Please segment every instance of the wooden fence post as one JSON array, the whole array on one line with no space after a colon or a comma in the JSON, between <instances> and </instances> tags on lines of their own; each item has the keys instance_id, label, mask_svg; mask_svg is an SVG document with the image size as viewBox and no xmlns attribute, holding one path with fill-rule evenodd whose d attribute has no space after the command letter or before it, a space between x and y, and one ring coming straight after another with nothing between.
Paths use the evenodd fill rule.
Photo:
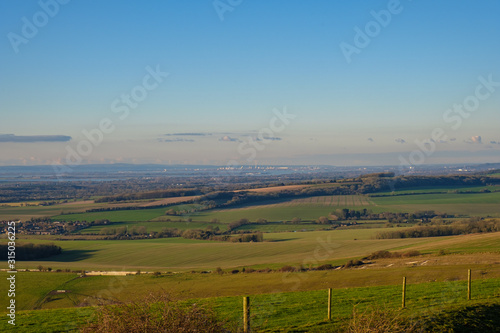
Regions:
<instances>
[{"instance_id":1,"label":"wooden fence post","mask_svg":"<svg viewBox=\"0 0 500 333\"><path fill-rule=\"evenodd\" d=\"M467 300L471 300L471 269L468 269L468 285Z\"/></svg>"},{"instance_id":2,"label":"wooden fence post","mask_svg":"<svg viewBox=\"0 0 500 333\"><path fill-rule=\"evenodd\" d=\"M250 297L246 296L244 297L243 298L243 323L244 327L243 328L245 333L251 332L250 331L250 309L249 298Z\"/></svg>"},{"instance_id":3,"label":"wooden fence post","mask_svg":"<svg viewBox=\"0 0 500 333\"><path fill-rule=\"evenodd\" d=\"M403 277L402 295L402 308L405 308L405 304L406 290L406 277Z\"/></svg>"},{"instance_id":4,"label":"wooden fence post","mask_svg":"<svg viewBox=\"0 0 500 333\"><path fill-rule=\"evenodd\" d=\"M332 298L332 288L329 288L328 291L328 313L327 311L328 315L328 321L331 321L331 314Z\"/></svg>"}]
</instances>

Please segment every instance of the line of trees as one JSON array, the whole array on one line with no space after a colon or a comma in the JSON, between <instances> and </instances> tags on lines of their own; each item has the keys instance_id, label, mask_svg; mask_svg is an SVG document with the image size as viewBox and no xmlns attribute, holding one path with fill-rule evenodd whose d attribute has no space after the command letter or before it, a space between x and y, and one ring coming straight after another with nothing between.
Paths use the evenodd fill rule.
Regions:
<instances>
[{"instance_id":1,"label":"line of trees","mask_svg":"<svg viewBox=\"0 0 500 333\"><path fill-rule=\"evenodd\" d=\"M476 233L483 233L500 231L500 220L482 220L480 221L471 221L467 223L461 222L455 222L449 225L440 225L422 226L410 228L403 230L397 230L377 233L376 238L379 239L413 238L429 237L448 236L469 234Z\"/></svg>"},{"instance_id":2,"label":"line of trees","mask_svg":"<svg viewBox=\"0 0 500 333\"><path fill-rule=\"evenodd\" d=\"M333 212L331 212L330 218L333 220L386 220L391 223L412 222L418 220L422 222L429 222L433 218L437 217L446 218L454 217L454 215L438 212L432 210L424 211L418 211L413 213L393 212L374 213L370 210L366 209L358 210L343 208L345 209L337 209Z\"/></svg>"},{"instance_id":3,"label":"line of trees","mask_svg":"<svg viewBox=\"0 0 500 333\"><path fill-rule=\"evenodd\" d=\"M188 239L222 241L241 242L263 242L263 236L262 232L240 232L236 235L231 235L231 230L224 232L217 226L213 227L209 226L205 229L193 229L181 230L177 228L162 228L162 231L148 233L145 226L135 226L130 228L122 227L112 228L105 228L101 230L100 234L104 236L104 239L109 240L134 239L153 238L171 238L180 237Z\"/></svg>"}]
</instances>

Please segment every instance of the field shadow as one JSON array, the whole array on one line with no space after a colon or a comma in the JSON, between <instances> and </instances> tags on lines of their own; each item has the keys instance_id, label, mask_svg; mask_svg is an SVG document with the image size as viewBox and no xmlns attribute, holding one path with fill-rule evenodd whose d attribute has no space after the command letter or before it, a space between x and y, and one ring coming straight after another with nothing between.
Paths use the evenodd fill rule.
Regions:
<instances>
[{"instance_id":1,"label":"field shadow","mask_svg":"<svg viewBox=\"0 0 500 333\"><path fill-rule=\"evenodd\" d=\"M288 238L284 239L268 239L265 241L270 242L280 242L291 241L299 239L300 238Z\"/></svg>"},{"instance_id":2,"label":"field shadow","mask_svg":"<svg viewBox=\"0 0 500 333\"><path fill-rule=\"evenodd\" d=\"M64 250L61 254L37 260L38 261L64 262L68 262L79 261L84 260L90 258L94 255L95 252L98 252L98 250Z\"/></svg>"}]
</instances>

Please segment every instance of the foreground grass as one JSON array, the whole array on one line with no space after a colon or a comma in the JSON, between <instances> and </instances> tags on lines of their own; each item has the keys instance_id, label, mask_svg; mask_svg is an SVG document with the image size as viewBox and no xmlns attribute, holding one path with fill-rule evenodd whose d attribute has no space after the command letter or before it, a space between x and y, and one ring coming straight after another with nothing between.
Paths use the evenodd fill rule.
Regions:
<instances>
[{"instance_id":1,"label":"foreground grass","mask_svg":"<svg viewBox=\"0 0 500 333\"><path fill-rule=\"evenodd\" d=\"M349 319L354 308L361 312L374 307L390 309L399 309L401 300L401 290L400 285L342 289L334 289L333 294L332 322L326 322L327 304L327 290L321 290L302 292L281 292L251 296L251 327L259 332L282 332L286 331L303 332L326 332L335 331ZM500 296L500 278L474 281L473 301L466 301L466 283L462 281L437 282L408 285L406 309L401 313L407 318L417 318L423 316L434 318L442 318L439 314L444 310L456 307L472 306L485 303L498 304ZM43 331L48 332L76 331L77 327L92 319L92 315L96 308L79 308L51 310L23 311L17 313L16 331L23 332ZM213 308L218 315L242 327L241 310L241 297L218 297L220 298L194 299L184 302L188 304L194 303ZM5 315L0 318L0 330L5 331L11 329ZM441 323L446 326L449 319L444 318ZM453 316L454 311L448 311L448 316Z\"/></svg>"},{"instance_id":2,"label":"foreground grass","mask_svg":"<svg viewBox=\"0 0 500 333\"><path fill-rule=\"evenodd\" d=\"M177 299L206 298L238 295L298 291L307 291L330 288L347 288L390 285L400 283L404 275L410 284L431 282L464 281L467 277L467 270L472 269L474 281L487 278L500 278L500 266L490 264L500 259L496 254L482 254L481 262L473 255L452 255L405 259L383 259L373 268L359 268L323 271L293 272L245 273L231 274L231 269L226 269L224 275L196 273L165 273L157 277L152 274L147 274L120 276L93 276L81 277L77 274L37 272L17 272L18 292L16 296L18 310L28 310L37 308L46 309L98 304L113 301L127 302L140 300L143 296L152 293L160 293L166 290ZM0 304L8 303L7 294L0 294ZM70 292L55 294L50 292L57 290L67 290ZM7 272L0 272L0 280L5 280ZM440 261L431 265L421 264L439 259Z\"/></svg>"}]
</instances>

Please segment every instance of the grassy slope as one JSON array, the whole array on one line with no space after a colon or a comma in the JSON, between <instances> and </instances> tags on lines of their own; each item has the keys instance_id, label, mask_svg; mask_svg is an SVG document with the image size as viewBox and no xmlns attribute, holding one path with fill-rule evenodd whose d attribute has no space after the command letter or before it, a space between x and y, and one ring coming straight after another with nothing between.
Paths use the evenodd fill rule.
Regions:
<instances>
[{"instance_id":1,"label":"grassy slope","mask_svg":"<svg viewBox=\"0 0 500 333\"><path fill-rule=\"evenodd\" d=\"M137 270L164 270L183 271L195 269L213 269L218 266L229 267L276 265L287 263L298 264L314 256L316 252L324 251L323 244L327 244L331 255L326 256L321 252L321 261L332 261L361 256L380 250L399 248L429 242L437 239L397 239L383 240L371 239L376 232L389 229L357 229L292 233L267 233L263 238L271 241L259 243L236 243L179 239L117 240L104 241L100 240L70 241L59 241L30 239L29 242L49 242L63 247L63 254L41 261L19 262L17 267L33 269L39 265L55 269L59 268L107 270Z\"/></svg>"},{"instance_id":2,"label":"grassy slope","mask_svg":"<svg viewBox=\"0 0 500 333\"><path fill-rule=\"evenodd\" d=\"M165 228L176 228L181 230L194 229L205 229L210 226L214 227L218 226L222 230L227 230L227 224L218 223L198 222L176 221L179 219L174 217L173 220L175 220L170 222L162 221L155 221L133 222L116 222L110 225L105 225L93 226L89 228L81 230L79 233L82 234L99 233L101 230L109 228L127 227L130 229L136 227L144 226L148 232L158 232Z\"/></svg>"},{"instance_id":3,"label":"grassy slope","mask_svg":"<svg viewBox=\"0 0 500 333\"><path fill-rule=\"evenodd\" d=\"M478 237L474 246L484 251L499 251L495 244L500 239L500 233L467 236L377 240L372 238L376 232L389 229L349 229L345 230L304 232L296 233L269 233L264 235L268 242L256 243L240 243L188 240L182 238L138 240L119 240L105 241L99 240L61 241L29 239L25 241L37 243L55 243L63 248L63 254L38 261L18 262L18 268L34 269L39 265L55 269L118 270L138 270L188 271L195 269L213 269L217 267L247 267L251 266L262 267L275 267L285 264L300 264L317 257L319 262L343 263L348 258L361 257L378 250L413 249L422 249L430 253L443 248L463 250L472 247L465 240L473 241ZM489 243L483 245L486 239Z\"/></svg>"},{"instance_id":4,"label":"grassy slope","mask_svg":"<svg viewBox=\"0 0 500 333\"><path fill-rule=\"evenodd\" d=\"M375 212L390 211L404 211L409 212L421 210L433 210L450 213L469 215L489 215L500 216L500 192L493 193L467 193L463 194L447 193L419 195L399 195L384 197L344 196L325 196L270 202L242 207L219 210L204 211L183 216L184 219L191 218L195 221L206 222L216 218L225 224L243 218L247 218L254 221L261 217L271 221L290 220L295 217L299 217L305 220L313 220L326 215L339 208L361 209L366 208ZM164 218L165 208L157 208L142 210L133 210L59 215L62 211L67 212L81 211L85 209L109 206L109 205L83 204L85 205L58 205L47 207L0 207L0 218L7 219L15 217L40 216L52 216L56 220L87 220L108 219L113 222L146 221ZM448 191L453 189L466 190L477 190L481 188L471 187L473 188L438 188L420 189L415 191ZM178 209L190 209L192 205L179 205L171 208ZM402 194L412 190L403 190L394 194ZM179 217L170 217L175 220Z\"/></svg>"},{"instance_id":5,"label":"grassy slope","mask_svg":"<svg viewBox=\"0 0 500 333\"><path fill-rule=\"evenodd\" d=\"M500 192L493 193L453 194L455 193L439 194L415 195L410 195L383 197L374 197L370 199L379 207L384 207L386 211L404 211L408 212L422 210L432 210L449 213L476 216L484 216L488 215L495 216L500 216Z\"/></svg>"},{"instance_id":6,"label":"grassy slope","mask_svg":"<svg viewBox=\"0 0 500 333\"><path fill-rule=\"evenodd\" d=\"M325 289L305 292L263 294L251 297L251 326L259 332L273 332L286 330L314 332L319 332L336 328L350 316L354 307L360 310L375 306L381 306L385 308L398 308L401 299L399 284L377 287L342 289L334 289L332 315L334 319L330 324L326 322L327 293ZM498 302L500 279L474 280L474 301L465 303L466 285L463 281L425 283L421 284L409 284L407 290L407 308L403 313L409 317L413 317L424 314L432 316L451 305L470 304L487 301ZM67 331L75 328L90 318L92 313L92 308L75 308L70 309L31 311L17 313L17 331L24 332L32 332L34 327L45 332ZM190 301L213 307L220 316L242 325L241 320L241 297L224 297ZM0 329L5 330L9 329L6 316L2 316L0 320Z\"/></svg>"},{"instance_id":7,"label":"grassy slope","mask_svg":"<svg viewBox=\"0 0 500 333\"><path fill-rule=\"evenodd\" d=\"M421 257L394 260L388 259L376 261L375 265L355 269L298 273L275 273L225 274L221 276L214 274L168 274L158 278L148 275L132 275L123 277L109 276L94 276L75 280L76 274L58 273L18 272L18 282L21 287L18 302L20 309L31 309L39 299L51 290L69 289L77 300L60 295L42 307L74 306L74 302L83 302L88 295L97 295L100 291L115 288L113 294L103 296L127 300L133 299L152 290L168 290L177 296L184 298L266 293L277 291L312 290L333 286L337 288L394 284L399 282L402 276L408 276L411 283L464 279L468 268L474 269L474 277L500 277L500 241L500 233L425 239L411 247L431 254ZM364 256L372 252L372 249L350 250L344 251L340 248L334 248L330 256L320 244L311 250L302 260L297 260L298 252L285 259L292 261L279 261L281 255L275 256L275 264L267 265L259 259L256 266L282 267L285 263L316 265L322 260L335 264L345 263L347 257ZM232 263L226 258L199 266L207 268L216 268L210 264L223 266L227 272L232 266L221 265L221 262ZM183 242L176 245L203 245L203 242L176 240ZM435 252L445 247L451 255L436 256ZM116 269L133 271L132 267L123 265ZM6 295L0 293L0 303L6 302ZM332 237L331 244L343 241ZM275 234L276 238L287 236L285 234ZM396 244L381 242L394 248ZM7 274L1 271L0 279ZM114 252L110 251L109 255L113 257ZM70 243L82 243L77 240ZM206 254L201 254L202 260ZM142 256L143 261L148 256Z\"/></svg>"},{"instance_id":8,"label":"grassy slope","mask_svg":"<svg viewBox=\"0 0 500 333\"><path fill-rule=\"evenodd\" d=\"M308 331L322 330L333 325L339 320L347 319L354 305L361 307L380 303L393 308L399 304L400 280L405 275L409 281L407 306L418 314L430 306L438 309L447 304L460 303L465 297L466 286L464 282L468 268L473 268L473 298L500 297L499 233L425 239L413 247L433 254L443 247L450 251L453 255L420 257L393 261L385 258L376 268L362 268L328 271L317 271L301 273L276 273L225 274L221 276L214 274L172 274L155 277L148 275L131 275L122 277L108 276L99 276L76 278L76 274L56 273L18 272L18 310L33 308L37 301L45 300L41 308L70 307L85 301L95 304L99 297L124 301L139 299L151 291L158 293L166 290L178 299L238 295L259 295L252 298L253 324L261 330L275 331L283 327ZM41 311L18 313L18 329L25 332L41 327L47 332L70 329L85 321L92 310L85 309L65 309L51 312ZM214 306L223 317L239 320L241 297L225 297L198 301ZM325 314L326 294L324 290L329 287L335 288L333 314L336 321L331 325L323 322ZM303 242L328 234L337 236L331 243L344 241L355 234L353 229L342 232L303 233L308 236ZM70 294L60 294L43 298L49 291L58 289L71 290ZM276 240L284 239L291 234L273 234ZM6 318L1 318L0 329L7 327ZM369 241L369 230L359 230L365 233L362 237ZM440 259L440 263L429 265L422 263ZM0 295L0 302L5 304L7 295ZM185 245L190 242L178 239L178 244ZM305 293L285 293L291 291L310 291ZM443 283L420 284L437 280ZM482 252L480 256L463 254ZM0 272L0 279L4 280L5 272ZM347 289L353 287L369 287L373 288ZM205 243L192 241L193 245Z\"/></svg>"}]
</instances>

